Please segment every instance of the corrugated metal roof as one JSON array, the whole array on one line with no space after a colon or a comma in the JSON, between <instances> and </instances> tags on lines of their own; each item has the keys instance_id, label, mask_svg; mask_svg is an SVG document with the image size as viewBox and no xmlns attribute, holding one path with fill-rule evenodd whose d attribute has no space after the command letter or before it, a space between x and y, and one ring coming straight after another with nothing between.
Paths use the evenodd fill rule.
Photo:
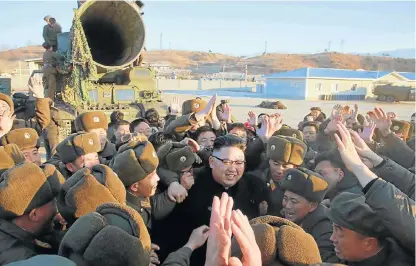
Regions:
<instances>
[{"instance_id":1,"label":"corrugated metal roof","mask_svg":"<svg viewBox=\"0 0 416 266\"><path fill-rule=\"evenodd\" d=\"M305 78L309 77L318 78L331 78L354 79L376 79L391 73L395 71L376 71L354 70L339 69L327 68L302 68L294 70L276 73L265 76L265 78ZM415 73L407 72L396 72L409 80L415 80Z\"/></svg>"}]
</instances>

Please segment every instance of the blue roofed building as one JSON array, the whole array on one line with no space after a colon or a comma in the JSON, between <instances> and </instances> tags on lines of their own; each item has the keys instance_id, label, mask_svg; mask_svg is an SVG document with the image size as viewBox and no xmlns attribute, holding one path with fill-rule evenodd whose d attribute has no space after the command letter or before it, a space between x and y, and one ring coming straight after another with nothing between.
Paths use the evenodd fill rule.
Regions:
<instances>
[{"instance_id":1,"label":"blue roofed building","mask_svg":"<svg viewBox=\"0 0 416 266\"><path fill-rule=\"evenodd\" d=\"M385 84L401 85L415 87L416 77L415 73L408 72L380 71L352 70L327 68L302 68L294 70L265 75L266 83L264 90L265 97L287 99L299 99L316 100L329 98L335 100L359 100L374 96L372 91L375 86Z\"/></svg>"}]
</instances>

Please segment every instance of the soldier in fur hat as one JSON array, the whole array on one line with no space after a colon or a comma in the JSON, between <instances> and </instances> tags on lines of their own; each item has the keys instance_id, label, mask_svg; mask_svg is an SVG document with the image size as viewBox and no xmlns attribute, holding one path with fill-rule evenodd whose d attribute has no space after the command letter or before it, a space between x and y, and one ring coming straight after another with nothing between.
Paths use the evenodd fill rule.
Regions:
<instances>
[{"instance_id":1,"label":"soldier in fur hat","mask_svg":"<svg viewBox=\"0 0 416 266\"><path fill-rule=\"evenodd\" d=\"M16 144L25 157L25 162L31 162L39 166L41 165L41 156L38 150L40 145L40 141L39 137L37 133L34 129L28 128L23 128L17 129L11 131L0 139L2 145L12 144Z\"/></svg>"},{"instance_id":2,"label":"soldier in fur hat","mask_svg":"<svg viewBox=\"0 0 416 266\"><path fill-rule=\"evenodd\" d=\"M3 173L0 179L0 213L0 264L4 265L14 261L25 260L38 254L51 252L51 246L47 244L42 244L37 239L52 231L54 218L57 213L55 199L63 182L63 177L56 172L55 168L51 165L46 166L43 170L33 163L21 163Z\"/></svg>"},{"instance_id":3,"label":"soldier in fur hat","mask_svg":"<svg viewBox=\"0 0 416 266\"><path fill-rule=\"evenodd\" d=\"M324 198L326 192L328 188L328 184L320 175L302 167L295 169L288 169L282 182L281 187L284 192L282 205L283 207L282 212L285 218L297 224L303 228L305 232L311 234L315 240L318 246L321 256L323 262L340 262L335 254L333 245L330 239L332 232L332 224L325 214L325 207L320 204Z\"/></svg>"},{"instance_id":4,"label":"soldier in fur hat","mask_svg":"<svg viewBox=\"0 0 416 266\"><path fill-rule=\"evenodd\" d=\"M326 117L325 113L323 113L320 107L312 107L309 114L305 116L303 121L305 122L310 121L322 122L326 120Z\"/></svg>"},{"instance_id":5,"label":"soldier in fur hat","mask_svg":"<svg viewBox=\"0 0 416 266\"><path fill-rule=\"evenodd\" d=\"M107 135L108 123L107 118L104 112L100 111L93 111L89 112L86 112L79 115L75 120L75 127L77 132L83 131L89 133L95 133L98 137L100 142L101 148L98 153L101 164L108 164L113 157L114 157L116 153L116 149L114 144L107 140Z\"/></svg>"},{"instance_id":6,"label":"soldier in fur hat","mask_svg":"<svg viewBox=\"0 0 416 266\"><path fill-rule=\"evenodd\" d=\"M68 137L57 146L57 155L59 159L58 161L49 161L56 166L66 179L70 177L72 174L85 167L89 168L100 163L99 161L98 152L100 151L101 147L99 140L96 133L74 133Z\"/></svg>"},{"instance_id":7,"label":"soldier in fur hat","mask_svg":"<svg viewBox=\"0 0 416 266\"><path fill-rule=\"evenodd\" d=\"M266 155L269 163L265 169L258 169L248 173L251 176L259 178L263 181L267 192L267 213L276 216L281 216L280 212L282 208L283 192L281 188L281 181L283 180L286 170L302 165L305 155L307 147L304 143L296 138L281 136L271 136L267 143Z\"/></svg>"}]
</instances>

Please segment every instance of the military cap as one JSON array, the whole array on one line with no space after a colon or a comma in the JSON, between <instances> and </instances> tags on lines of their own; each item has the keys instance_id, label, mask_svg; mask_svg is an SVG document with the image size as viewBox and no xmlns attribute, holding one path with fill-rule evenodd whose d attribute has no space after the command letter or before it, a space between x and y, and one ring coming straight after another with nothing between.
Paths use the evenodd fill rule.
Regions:
<instances>
[{"instance_id":1,"label":"military cap","mask_svg":"<svg viewBox=\"0 0 416 266\"><path fill-rule=\"evenodd\" d=\"M267 146L266 154L267 158L275 161L280 162L291 164L298 166L302 164L307 150L306 144L296 138L291 137L279 136L273 136L268 139Z\"/></svg>"},{"instance_id":2,"label":"military cap","mask_svg":"<svg viewBox=\"0 0 416 266\"><path fill-rule=\"evenodd\" d=\"M1 138L1 143L2 145L11 144L16 144L19 148L21 150L32 148L39 148L40 144L40 140L36 130L35 130L31 128L20 128L18 129L11 130L11 131Z\"/></svg>"},{"instance_id":3,"label":"military cap","mask_svg":"<svg viewBox=\"0 0 416 266\"><path fill-rule=\"evenodd\" d=\"M159 162L156 151L154 149L153 145L148 141L142 141L132 141L126 145L126 144L121 147L120 148L117 155L113 159L110 164L110 166L118 176L123 183L126 188L137 182L143 179L156 170L158 166Z\"/></svg>"},{"instance_id":4,"label":"military cap","mask_svg":"<svg viewBox=\"0 0 416 266\"><path fill-rule=\"evenodd\" d=\"M99 141L98 137L96 133L86 133L80 132L82 133L76 133L69 136L57 146L57 152L60 156L61 160L64 164L69 163L75 161L79 157L86 154L97 152L101 151L101 145Z\"/></svg>"},{"instance_id":5,"label":"military cap","mask_svg":"<svg viewBox=\"0 0 416 266\"><path fill-rule=\"evenodd\" d=\"M14 112L14 105L13 101L11 97L5 94L1 93L0 94L0 102L1 100L6 102L9 106L11 111L11 114L15 113Z\"/></svg>"},{"instance_id":6,"label":"military cap","mask_svg":"<svg viewBox=\"0 0 416 266\"><path fill-rule=\"evenodd\" d=\"M4 146L0 146L0 174L13 167L17 164L21 163L25 161L25 157L24 156L17 145L15 144L8 144Z\"/></svg>"},{"instance_id":7,"label":"military cap","mask_svg":"<svg viewBox=\"0 0 416 266\"><path fill-rule=\"evenodd\" d=\"M274 216L263 216L251 220L250 223L254 232L256 241L261 251L262 261L263 265L307 265L322 262L317 244L312 236L304 231L301 227L286 219ZM243 256L235 237L232 238L231 255L240 258Z\"/></svg>"},{"instance_id":8,"label":"military cap","mask_svg":"<svg viewBox=\"0 0 416 266\"><path fill-rule=\"evenodd\" d=\"M182 106L182 115L193 113L196 113L203 110L206 106L207 104L208 103L200 98L194 98L196 99L191 99L184 102Z\"/></svg>"},{"instance_id":9,"label":"military cap","mask_svg":"<svg viewBox=\"0 0 416 266\"><path fill-rule=\"evenodd\" d=\"M403 138L404 139L406 140L409 134L409 131L411 126L409 122L405 121L396 120L392 120L392 122L391 131L395 133L396 134L402 134Z\"/></svg>"},{"instance_id":10,"label":"military cap","mask_svg":"<svg viewBox=\"0 0 416 266\"><path fill-rule=\"evenodd\" d=\"M378 217L376 212L366 203L366 199L363 195L347 192L342 192L335 197L331 202L330 208L325 210L328 217L336 225L349 229L365 236L376 237L386 237L387 232L382 220Z\"/></svg>"},{"instance_id":11,"label":"military cap","mask_svg":"<svg viewBox=\"0 0 416 266\"><path fill-rule=\"evenodd\" d=\"M149 234L142 218L135 210L125 205L111 203L107 203L98 207L95 212L91 212L79 218L70 228L65 235L61 242L58 254L78 262L79 265L102 266L100 265L113 266L123 265L127 266L149 265L150 261L151 247L151 242Z\"/></svg>"},{"instance_id":12,"label":"military cap","mask_svg":"<svg viewBox=\"0 0 416 266\"><path fill-rule=\"evenodd\" d=\"M287 169L283 180L281 184L282 190L288 190L298 195L303 197L311 202L315 202L320 203L323 199L326 193L328 186L328 184L320 175L305 168L300 167L296 169Z\"/></svg>"},{"instance_id":13,"label":"military cap","mask_svg":"<svg viewBox=\"0 0 416 266\"><path fill-rule=\"evenodd\" d=\"M296 138L301 141L303 141L303 133L300 131L296 129L291 128L287 126L285 127L283 127L279 130L274 133L273 136L286 136Z\"/></svg>"},{"instance_id":14,"label":"military cap","mask_svg":"<svg viewBox=\"0 0 416 266\"><path fill-rule=\"evenodd\" d=\"M174 172L178 172L191 166L192 166L195 161L195 155L192 150L190 146L181 143L175 142L167 143L160 147L157 153L160 162L163 162L163 165L169 170Z\"/></svg>"},{"instance_id":15,"label":"military cap","mask_svg":"<svg viewBox=\"0 0 416 266\"><path fill-rule=\"evenodd\" d=\"M62 179L58 180L58 175L49 175L50 171L50 168L45 171L33 163L25 162L17 165L3 173L0 178L0 187L2 188L0 191L0 219L12 219L30 212L34 209L42 206L53 200L59 192L60 186Z\"/></svg>"},{"instance_id":16,"label":"military cap","mask_svg":"<svg viewBox=\"0 0 416 266\"><path fill-rule=\"evenodd\" d=\"M311 106L310 111L316 110L317 111L322 111L320 107L312 107Z\"/></svg>"},{"instance_id":17,"label":"military cap","mask_svg":"<svg viewBox=\"0 0 416 266\"><path fill-rule=\"evenodd\" d=\"M125 204L126 200L126 191L123 184L114 172L108 166L102 165L94 165L91 169L83 168L66 180L62 187L57 199L57 205L60 212L64 219L70 224L80 217L96 209L100 205L104 203L111 202Z\"/></svg>"},{"instance_id":18,"label":"military cap","mask_svg":"<svg viewBox=\"0 0 416 266\"><path fill-rule=\"evenodd\" d=\"M89 112L86 112L79 115L75 120L75 128L77 132L84 131L88 131L92 129L102 128L106 130L108 129L108 123L107 118L104 112L100 111L93 111Z\"/></svg>"}]
</instances>

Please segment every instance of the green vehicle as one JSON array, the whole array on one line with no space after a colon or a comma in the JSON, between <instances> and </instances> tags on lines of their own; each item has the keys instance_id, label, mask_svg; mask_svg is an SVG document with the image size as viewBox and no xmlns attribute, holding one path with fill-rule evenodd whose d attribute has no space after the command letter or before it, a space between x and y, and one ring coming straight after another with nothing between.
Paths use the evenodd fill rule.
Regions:
<instances>
[{"instance_id":1,"label":"green vehicle","mask_svg":"<svg viewBox=\"0 0 416 266\"><path fill-rule=\"evenodd\" d=\"M65 59L57 68L59 72L58 76L57 99L54 105L56 120L66 127L66 132L70 132L70 122L79 114L87 111L100 110L106 113L108 118L113 111L119 110L123 112L125 120L131 121L139 114L143 115L144 109L155 108L161 113L167 108L161 103L161 93L157 90L154 71L147 67L142 66L142 53L145 41L145 28L140 7L131 1L98 1L90 0L82 4L78 9L74 10L74 16L71 31L58 35L58 51ZM42 75L42 70L36 70L31 75Z\"/></svg>"},{"instance_id":2,"label":"green vehicle","mask_svg":"<svg viewBox=\"0 0 416 266\"><path fill-rule=\"evenodd\" d=\"M392 102L407 101L415 101L415 88L404 86L383 85L379 85L374 88L373 92L376 97L378 101Z\"/></svg>"}]
</instances>

